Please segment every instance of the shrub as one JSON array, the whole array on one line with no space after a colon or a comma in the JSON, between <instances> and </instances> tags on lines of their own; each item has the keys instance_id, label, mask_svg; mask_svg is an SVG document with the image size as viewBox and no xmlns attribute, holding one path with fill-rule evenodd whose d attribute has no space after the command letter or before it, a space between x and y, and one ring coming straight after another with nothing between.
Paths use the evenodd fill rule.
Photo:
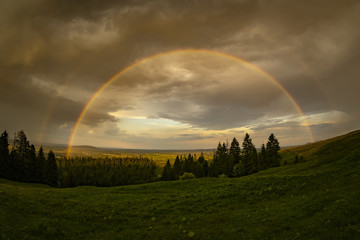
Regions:
<instances>
[{"instance_id":1,"label":"shrub","mask_svg":"<svg viewBox=\"0 0 360 240\"><path fill-rule=\"evenodd\" d=\"M185 179L191 179L195 178L195 175L193 173L185 172L181 177L180 175L180 180Z\"/></svg>"}]
</instances>

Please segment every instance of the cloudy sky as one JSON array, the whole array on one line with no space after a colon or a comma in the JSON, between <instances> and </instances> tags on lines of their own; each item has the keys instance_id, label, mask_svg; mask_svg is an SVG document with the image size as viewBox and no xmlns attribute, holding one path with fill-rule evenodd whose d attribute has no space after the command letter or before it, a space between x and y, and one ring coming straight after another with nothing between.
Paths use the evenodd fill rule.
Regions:
<instances>
[{"instance_id":1,"label":"cloudy sky","mask_svg":"<svg viewBox=\"0 0 360 240\"><path fill-rule=\"evenodd\" d=\"M236 137L241 141L247 131L257 146L265 142L270 133L274 133L282 146L308 143L360 129L360 93L360 2L356 0L311 0L307 1L275 0L218 0L178 1L162 0L146 1L132 0L126 1L2 0L0 4L0 131L7 130L11 135L17 130L24 129L32 143L67 143L74 132L73 144L106 147L171 149L215 148L218 142ZM93 95L108 81L107 87L96 96L76 128L77 119Z\"/></svg>"}]
</instances>

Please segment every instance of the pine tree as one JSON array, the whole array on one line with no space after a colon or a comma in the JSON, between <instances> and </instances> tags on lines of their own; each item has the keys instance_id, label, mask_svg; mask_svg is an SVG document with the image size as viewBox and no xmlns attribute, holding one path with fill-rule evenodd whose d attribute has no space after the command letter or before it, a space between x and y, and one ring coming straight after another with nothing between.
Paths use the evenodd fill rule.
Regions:
<instances>
[{"instance_id":1,"label":"pine tree","mask_svg":"<svg viewBox=\"0 0 360 240\"><path fill-rule=\"evenodd\" d=\"M228 173L227 170L227 162L229 157L227 145L224 143L222 144L219 142L217 149L214 154L213 159L212 166L212 174L216 177L220 176L219 175Z\"/></svg>"},{"instance_id":2,"label":"pine tree","mask_svg":"<svg viewBox=\"0 0 360 240\"><path fill-rule=\"evenodd\" d=\"M51 149L48 154L47 161L46 173L47 177L47 184L49 184L51 186L57 186L58 178L57 167L55 155Z\"/></svg>"},{"instance_id":3,"label":"pine tree","mask_svg":"<svg viewBox=\"0 0 360 240\"><path fill-rule=\"evenodd\" d=\"M244 165L246 175L248 175L257 172L257 152L255 147L248 133L245 134L247 135L245 135L242 147L243 147L242 152L242 161Z\"/></svg>"},{"instance_id":4,"label":"pine tree","mask_svg":"<svg viewBox=\"0 0 360 240\"><path fill-rule=\"evenodd\" d=\"M36 157L35 172L35 176L36 182L43 183L44 183L47 181L44 179L45 173L46 159L43 151L43 147L41 146L38 152L37 159Z\"/></svg>"},{"instance_id":5,"label":"pine tree","mask_svg":"<svg viewBox=\"0 0 360 240\"><path fill-rule=\"evenodd\" d=\"M203 152L201 152L201 154L198 160L198 163L200 163L203 169L204 173L204 177L207 177L208 176L209 168L208 162L206 161L204 157Z\"/></svg>"},{"instance_id":6,"label":"pine tree","mask_svg":"<svg viewBox=\"0 0 360 240\"><path fill-rule=\"evenodd\" d=\"M257 166L258 170L259 171L269 168L268 165L266 155L265 145L263 143L261 149L261 150L258 156L258 162Z\"/></svg>"},{"instance_id":7,"label":"pine tree","mask_svg":"<svg viewBox=\"0 0 360 240\"><path fill-rule=\"evenodd\" d=\"M165 181L174 180L175 180L175 177L174 170L171 166L171 164L169 160L167 160L167 162L165 166L164 167L162 174L161 179Z\"/></svg>"},{"instance_id":8,"label":"pine tree","mask_svg":"<svg viewBox=\"0 0 360 240\"><path fill-rule=\"evenodd\" d=\"M270 167L273 167L280 166L280 156L278 153L278 152L280 149L279 143L277 139L272 132L268 139L268 141L266 145L266 151L269 162Z\"/></svg>"},{"instance_id":9,"label":"pine tree","mask_svg":"<svg viewBox=\"0 0 360 240\"><path fill-rule=\"evenodd\" d=\"M184 167L184 172L186 172L193 173L194 171L195 164L194 163L194 158L190 153L187 158L185 156Z\"/></svg>"},{"instance_id":10,"label":"pine tree","mask_svg":"<svg viewBox=\"0 0 360 240\"><path fill-rule=\"evenodd\" d=\"M174 171L175 179L179 179L179 177L183 174L182 169L182 163L180 159L179 160L179 156L177 156L174 163L173 167Z\"/></svg>"},{"instance_id":11,"label":"pine tree","mask_svg":"<svg viewBox=\"0 0 360 240\"><path fill-rule=\"evenodd\" d=\"M233 159L234 163L234 165L240 162L240 157L241 151L239 143L235 137L234 138L231 144L230 149L230 155Z\"/></svg>"},{"instance_id":12,"label":"pine tree","mask_svg":"<svg viewBox=\"0 0 360 240\"><path fill-rule=\"evenodd\" d=\"M0 139L0 177L3 177L8 178L10 173L9 161L10 155L9 157L9 152L8 145L9 147L8 140L8 135L6 131L5 131L1 134Z\"/></svg>"},{"instance_id":13,"label":"pine tree","mask_svg":"<svg viewBox=\"0 0 360 240\"><path fill-rule=\"evenodd\" d=\"M15 180L22 181L28 181L29 173L28 171L29 167L29 158L31 150L31 148L27 139L25 132L22 130L15 134L14 146L11 152L11 162L12 174L11 178Z\"/></svg>"},{"instance_id":14,"label":"pine tree","mask_svg":"<svg viewBox=\"0 0 360 240\"><path fill-rule=\"evenodd\" d=\"M36 156L36 152L34 144L30 145L30 148L27 154L25 166L26 167L25 171L26 179L27 182L37 182L36 175L36 160L37 162Z\"/></svg>"}]
</instances>

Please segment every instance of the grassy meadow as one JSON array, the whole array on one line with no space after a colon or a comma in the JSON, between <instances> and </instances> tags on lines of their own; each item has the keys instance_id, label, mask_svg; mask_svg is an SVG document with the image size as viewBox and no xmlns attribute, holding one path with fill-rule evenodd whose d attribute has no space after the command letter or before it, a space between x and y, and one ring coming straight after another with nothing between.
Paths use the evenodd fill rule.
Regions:
<instances>
[{"instance_id":1,"label":"grassy meadow","mask_svg":"<svg viewBox=\"0 0 360 240\"><path fill-rule=\"evenodd\" d=\"M282 160L285 165L240 178L204 178L105 188L98 187L54 188L45 185L21 183L0 179L0 239L360 239L360 130L346 135L323 141L298 147L281 150ZM302 160L294 165L295 155L302 156Z\"/></svg>"}]
</instances>

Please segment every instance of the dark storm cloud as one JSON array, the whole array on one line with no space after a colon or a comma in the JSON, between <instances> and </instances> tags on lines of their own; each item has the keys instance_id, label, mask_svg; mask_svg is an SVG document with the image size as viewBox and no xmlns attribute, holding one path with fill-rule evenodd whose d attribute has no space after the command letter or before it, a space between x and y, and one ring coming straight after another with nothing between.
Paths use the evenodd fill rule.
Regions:
<instances>
[{"instance_id":1,"label":"dark storm cloud","mask_svg":"<svg viewBox=\"0 0 360 240\"><path fill-rule=\"evenodd\" d=\"M1 89L0 102L1 110L9 113L1 119L1 126L20 128L24 125L35 129L50 113L52 126L67 123L72 126L92 94L117 72L139 59L164 51L183 48L202 48L222 51L252 62L276 78L294 97L307 114L336 110L347 113L352 117L347 129L356 127L356 121L360 118L356 103L360 101L358 79L360 75L359 62L360 19L359 15L360 5L359 1L289 1L285 0L269 1L99 1L5 1L0 2L0 51L0 79ZM148 99L153 100L165 95L170 96L180 89L187 91L181 95L187 99L187 103L199 106L201 110L194 116L187 108L174 114L170 108L182 109L183 104L168 105L158 111L157 116L211 129L220 129L234 127L262 117L266 109L275 108L271 105L278 99L278 93L265 88L258 88L256 96L251 96L252 91L236 93L234 89L207 89L205 94L201 94L201 78L195 78L194 82L182 83L178 81L163 82L162 78L138 77L130 74L114 85L129 92L141 86ZM109 96L98 108L94 107L84 118L84 124L96 126L102 123L117 121L107 113L122 108L136 107L136 103L116 102ZM33 84L31 80L35 76L41 76L41 80L50 84L50 90ZM57 87L65 88L64 93L57 91ZM232 102L242 102L239 107ZM326 132L318 130L319 136ZM118 132L115 126L111 132Z\"/></svg>"}]
</instances>

